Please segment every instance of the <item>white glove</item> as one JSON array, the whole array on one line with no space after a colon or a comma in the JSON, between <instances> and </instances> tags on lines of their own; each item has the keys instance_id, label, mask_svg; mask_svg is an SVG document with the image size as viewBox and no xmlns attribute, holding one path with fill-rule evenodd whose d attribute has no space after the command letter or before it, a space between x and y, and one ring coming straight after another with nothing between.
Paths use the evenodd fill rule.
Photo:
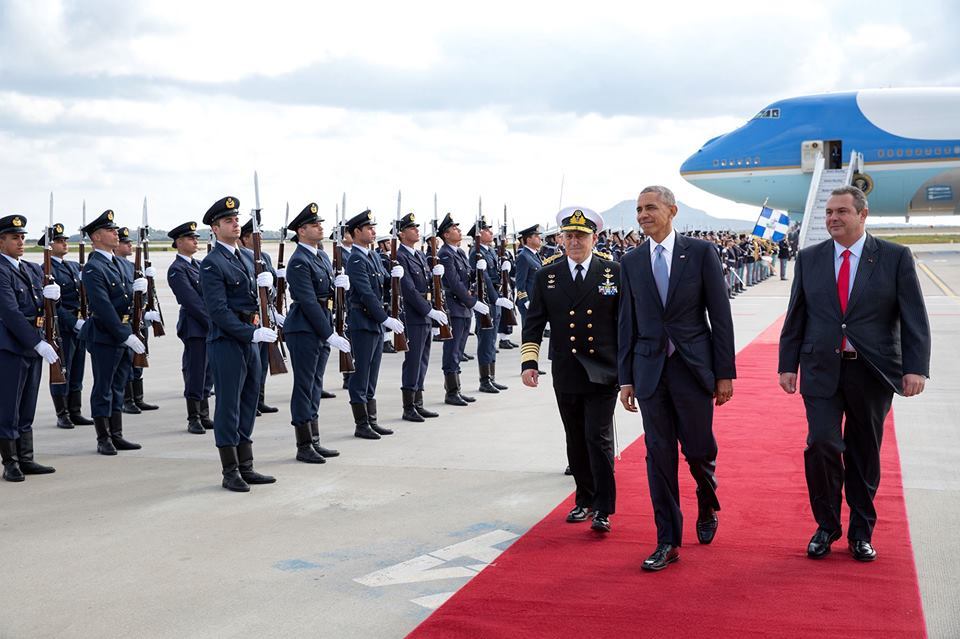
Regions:
<instances>
[{"instance_id":1,"label":"white glove","mask_svg":"<svg viewBox=\"0 0 960 639\"><path fill-rule=\"evenodd\" d=\"M484 271L487 267L487 263L485 259L481 258L477 260L476 265L476 269L480 271Z\"/></svg>"},{"instance_id":2,"label":"white glove","mask_svg":"<svg viewBox=\"0 0 960 639\"><path fill-rule=\"evenodd\" d=\"M391 277L396 278L402 278L404 274L404 270L401 265L397 265L392 268L390 273Z\"/></svg>"},{"instance_id":3,"label":"white glove","mask_svg":"<svg viewBox=\"0 0 960 639\"><path fill-rule=\"evenodd\" d=\"M477 301L473 308L473 310L483 315L488 315L490 311L489 306L483 302Z\"/></svg>"},{"instance_id":4,"label":"white glove","mask_svg":"<svg viewBox=\"0 0 960 639\"><path fill-rule=\"evenodd\" d=\"M495 303L495 305L508 310L514 308L514 303L510 300L504 297L499 297Z\"/></svg>"},{"instance_id":5,"label":"white glove","mask_svg":"<svg viewBox=\"0 0 960 639\"><path fill-rule=\"evenodd\" d=\"M275 342L277 339L277 334L273 329L262 327L256 329L253 334L252 343L264 342L271 343Z\"/></svg>"},{"instance_id":6,"label":"white glove","mask_svg":"<svg viewBox=\"0 0 960 639\"><path fill-rule=\"evenodd\" d=\"M257 286L267 288L271 287L273 284L273 277L271 273L267 271L263 271L260 275L257 276Z\"/></svg>"},{"instance_id":7,"label":"white glove","mask_svg":"<svg viewBox=\"0 0 960 639\"><path fill-rule=\"evenodd\" d=\"M285 278L286 268L279 268L277 269L276 270L276 275L278 279L283 279Z\"/></svg>"},{"instance_id":8,"label":"white glove","mask_svg":"<svg viewBox=\"0 0 960 639\"><path fill-rule=\"evenodd\" d=\"M512 267L511 263L507 260L503 260L505 261L502 261L500 266L502 271L504 271L509 272L510 271Z\"/></svg>"},{"instance_id":9,"label":"white glove","mask_svg":"<svg viewBox=\"0 0 960 639\"><path fill-rule=\"evenodd\" d=\"M41 340L38 344L34 346L34 350L49 364L55 363L59 358L55 350L48 342Z\"/></svg>"},{"instance_id":10,"label":"white glove","mask_svg":"<svg viewBox=\"0 0 960 639\"><path fill-rule=\"evenodd\" d=\"M335 333L328 337L326 341L329 345L338 350L347 353L351 352L351 346L349 340L342 336Z\"/></svg>"},{"instance_id":11,"label":"white glove","mask_svg":"<svg viewBox=\"0 0 960 639\"><path fill-rule=\"evenodd\" d=\"M433 276L443 276L445 272L445 268L442 264L438 264L433 267L432 272Z\"/></svg>"},{"instance_id":12,"label":"white glove","mask_svg":"<svg viewBox=\"0 0 960 639\"><path fill-rule=\"evenodd\" d=\"M151 267L146 267L144 270L144 276L148 278L155 278L157 274L156 270L154 267L150 266Z\"/></svg>"},{"instance_id":13,"label":"white glove","mask_svg":"<svg viewBox=\"0 0 960 639\"><path fill-rule=\"evenodd\" d=\"M137 354L143 354L146 350L144 343L135 335L131 334L123 343Z\"/></svg>"},{"instance_id":14,"label":"white glove","mask_svg":"<svg viewBox=\"0 0 960 639\"><path fill-rule=\"evenodd\" d=\"M147 311L144 315L144 320L151 322L162 323L162 319L158 311Z\"/></svg>"},{"instance_id":15,"label":"white glove","mask_svg":"<svg viewBox=\"0 0 960 639\"><path fill-rule=\"evenodd\" d=\"M449 321L446 314L442 311L433 309L428 312L427 316L442 325L447 325Z\"/></svg>"},{"instance_id":16,"label":"white glove","mask_svg":"<svg viewBox=\"0 0 960 639\"><path fill-rule=\"evenodd\" d=\"M274 315L275 322L278 326L282 328L284 324L285 320L285 315L282 314L278 312L275 312Z\"/></svg>"},{"instance_id":17,"label":"white glove","mask_svg":"<svg viewBox=\"0 0 960 639\"><path fill-rule=\"evenodd\" d=\"M85 323L85 320L81 318L82 319L78 319L75 325L74 330L78 333L81 331L82 327Z\"/></svg>"},{"instance_id":18,"label":"white glove","mask_svg":"<svg viewBox=\"0 0 960 639\"><path fill-rule=\"evenodd\" d=\"M431 329L431 333L433 337L439 336L440 332L440 331L439 327L434 327Z\"/></svg>"},{"instance_id":19,"label":"white glove","mask_svg":"<svg viewBox=\"0 0 960 639\"><path fill-rule=\"evenodd\" d=\"M334 286L338 288L343 288L345 292L350 290L350 281L349 277L345 274L340 274L334 277Z\"/></svg>"},{"instance_id":20,"label":"white glove","mask_svg":"<svg viewBox=\"0 0 960 639\"><path fill-rule=\"evenodd\" d=\"M147 280L144 278L138 278L133 281L132 288L134 292L147 293L148 284Z\"/></svg>"},{"instance_id":21,"label":"white glove","mask_svg":"<svg viewBox=\"0 0 960 639\"><path fill-rule=\"evenodd\" d=\"M43 287L42 293L44 298L55 301L59 299L61 295L61 290L59 285L55 284L50 284Z\"/></svg>"},{"instance_id":22,"label":"white glove","mask_svg":"<svg viewBox=\"0 0 960 639\"><path fill-rule=\"evenodd\" d=\"M401 334L404 332L404 327L403 323L399 320L392 317L388 317L381 323L386 329L391 330L396 333Z\"/></svg>"}]
</instances>

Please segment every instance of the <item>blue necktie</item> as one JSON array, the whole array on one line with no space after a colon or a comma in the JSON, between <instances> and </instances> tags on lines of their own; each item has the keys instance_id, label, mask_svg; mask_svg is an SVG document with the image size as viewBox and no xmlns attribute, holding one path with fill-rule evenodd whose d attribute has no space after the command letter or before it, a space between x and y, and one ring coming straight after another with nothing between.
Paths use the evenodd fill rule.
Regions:
<instances>
[{"instance_id":1,"label":"blue necktie","mask_svg":"<svg viewBox=\"0 0 960 639\"><path fill-rule=\"evenodd\" d=\"M660 297L662 304L666 305L669 283L669 275L666 262L663 253L665 249L662 245L656 245L655 250L656 254L653 266L653 273L655 281Z\"/></svg>"}]
</instances>

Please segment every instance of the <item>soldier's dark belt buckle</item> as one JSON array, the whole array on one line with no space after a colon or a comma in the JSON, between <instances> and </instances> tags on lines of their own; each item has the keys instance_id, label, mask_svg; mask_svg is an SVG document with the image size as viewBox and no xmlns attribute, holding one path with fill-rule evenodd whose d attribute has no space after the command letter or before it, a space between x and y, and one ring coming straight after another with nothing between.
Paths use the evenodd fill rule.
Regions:
<instances>
[{"instance_id":1,"label":"soldier's dark belt buckle","mask_svg":"<svg viewBox=\"0 0 960 639\"><path fill-rule=\"evenodd\" d=\"M858 357L858 353L855 351L847 351L845 350L841 352L841 359L846 360L856 360Z\"/></svg>"},{"instance_id":2,"label":"soldier's dark belt buckle","mask_svg":"<svg viewBox=\"0 0 960 639\"><path fill-rule=\"evenodd\" d=\"M121 318L121 323L125 324L130 322L130 315L126 314L123 314Z\"/></svg>"},{"instance_id":3,"label":"soldier's dark belt buckle","mask_svg":"<svg viewBox=\"0 0 960 639\"><path fill-rule=\"evenodd\" d=\"M44 326L44 317L42 316L38 316L34 319L33 323L36 328L43 328Z\"/></svg>"}]
</instances>

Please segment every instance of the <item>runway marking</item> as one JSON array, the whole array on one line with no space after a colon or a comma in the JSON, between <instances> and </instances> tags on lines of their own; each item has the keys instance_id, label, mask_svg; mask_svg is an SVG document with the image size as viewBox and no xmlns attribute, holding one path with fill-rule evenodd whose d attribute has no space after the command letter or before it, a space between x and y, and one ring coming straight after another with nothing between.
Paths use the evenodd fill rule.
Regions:
<instances>
[{"instance_id":1,"label":"runway marking","mask_svg":"<svg viewBox=\"0 0 960 639\"><path fill-rule=\"evenodd\" d=\"M505 530L495 530L478 536L393 565L354 579L355 582L374 588L394 585L418 583L439 580L473 577L495 560L504 551L496 545L517 539L519 535ZM444 592L420 597L411 600L413 603L432 610L437 608L451 596L454 592ZM443 567L446 563L467 557L481 563Z\"/></svg>"},{"instance_id":2,"label":"runway marking","mask_svg":"<svg viewBox=\"0 0 960 639\"><path fill-rule=\"evenodd\" d=\"M920 268L945 295L952 298L956 298L957 296L939 277L935 275L931 269L925 265L922 261L918 261L917 263Z\"/></svg>"}]
</instances>

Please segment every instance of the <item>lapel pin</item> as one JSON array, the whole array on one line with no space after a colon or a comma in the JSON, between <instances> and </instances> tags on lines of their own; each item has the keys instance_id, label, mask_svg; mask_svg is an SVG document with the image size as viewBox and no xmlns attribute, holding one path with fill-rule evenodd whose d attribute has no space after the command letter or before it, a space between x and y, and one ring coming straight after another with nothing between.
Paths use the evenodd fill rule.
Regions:
<instances>
[{"instance_id":1,"label":"lapel pin","mask_svg":"<svg viewBox=\"0 0 960 639\"><path fill-rule=\"evenodd\" d=\"M680 254L682 255L679 255L679 259L685 259L685 255L684 254Z\"/></svg>"}]
</instances>

